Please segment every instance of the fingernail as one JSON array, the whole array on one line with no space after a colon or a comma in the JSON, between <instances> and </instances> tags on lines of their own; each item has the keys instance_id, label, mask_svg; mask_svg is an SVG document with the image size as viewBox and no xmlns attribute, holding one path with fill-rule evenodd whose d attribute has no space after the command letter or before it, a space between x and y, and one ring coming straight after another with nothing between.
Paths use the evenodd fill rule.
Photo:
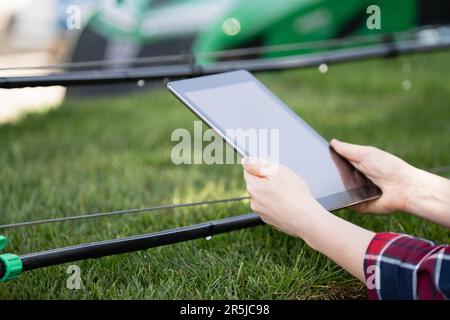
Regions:
<instances>
[{"instance_id":1,"label":"fingernail","mask_svg":"<svg viewBox=\"0 0 450 320\"><path fill-rule=\"evenodd\" d=\"M259 160L257 157L251 156L250 157L246 157L245 160L246 160L246 164L258 164Z\"/></svg>"}]
</instances>

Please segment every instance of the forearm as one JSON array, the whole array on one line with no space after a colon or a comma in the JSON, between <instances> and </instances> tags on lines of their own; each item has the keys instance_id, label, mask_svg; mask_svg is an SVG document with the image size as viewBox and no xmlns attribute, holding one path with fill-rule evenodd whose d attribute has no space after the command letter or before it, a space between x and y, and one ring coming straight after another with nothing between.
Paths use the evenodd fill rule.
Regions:
<instances>
[{"instance_id":1,"label":"forearm","mask_svg":"<svg viewBox=\"0 0 450 320\"><path fill-rule=\"evenodd\" d=\"M414 173L411 177L408 188L406 188L406 198L405 207L400 209L404 211L409 212L426 219L450 228L450 180L430 173L419 169L415 169Z\"/></svg>"},{"instance_id":2,"label":"forearm","mask_svg":"<svg viewBox=\"0 0 450 320\"><path fill-rule=\"evenodd\" d=\"M308 228L301 232L300 237L304 239L309 246L327 256L347 271L360 280L365 282L363 266L365 253L370 242L375 234L372 232L355 225L334 215L322 208L315 211L314 223L308 224Z\"/></svg>"}]
</instances>

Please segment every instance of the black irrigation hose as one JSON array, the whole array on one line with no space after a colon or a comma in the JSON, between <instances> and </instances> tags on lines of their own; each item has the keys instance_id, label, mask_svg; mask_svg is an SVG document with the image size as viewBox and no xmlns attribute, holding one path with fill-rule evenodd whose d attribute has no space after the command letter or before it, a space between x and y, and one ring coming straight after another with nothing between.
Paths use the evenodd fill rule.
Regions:
<instances>
[{"instance_id":1,"label":"black irrigation hose","mask_svg":"<svg viewBox=\"0 0 450 320\"><path fill-rule=\"evenodd\" d=\"M26 271L79 260L90 259L136 251L172 244L194 239L207 237L219 234L256 226L263 223L259 216L253 213L243 215L235 216L223 219L163 231L124 238L77 245L40 252L23 255L19 257L22 264L22 271Z\"/></svg>"},{"instance_id":2,"label":"black irrigation hose","mask_svg":"<svg viewBox=\"0 0 450 320\"><path fill-rule=\"evenodd\" d=\"M173 54L175 55L154 56L133 58L123 59L96 60L86 61L72 62L52 64L48 65L27 66L15 67L4 67L0 68L0 71L13 71L36 70L66 69L84 69L98 67L113 67L119 65L141 64L145 64L168 63L168 62L175 63L180 63L186 60L186 54Z\"/></svg>"},{"instance_id":3,"label":"black irrigation hose","mask_svg":"<svg viewBox=\"0 0 450 320\"><path fill-rule=\"evenodd\" d=\"M181 242L204 237L209 237L213 235L251 227L264 224L257 214L253 213L229 217L224 219L218 220L146 234L119 239L107 240L54 249L20 256L14 254L6 253L0 255L0 283L17 277L24 271L26 271L79 260L90 259L142 250ZM237 201L245 200L249 197L237 197L233 198L170 205L166 205L148 208L117 211L96 214L96 217L117 214L131 213L164 209ZM17 224L19 226L73 220L81 218L92 218L88 215L81 215L72 217L35 221L31 221ZM0 235L0 250L2 250L6 243L6 238ZM6 227L12 227L12 225L6 225Z\"/></svg>"},{"instance_id":4,"label":"black irrigation hose","mask_svg":"<svg viewBox=\"0 0 450 320\"><path fill-rule=\"evenodd\" d=\"M241 58L247 56L254 56L266 53L288 53L294 51L309 49L329 49L336 47L347 45L360 45L364 42L373 44L383 42L387 35L385 34L377 34L373 35L360 35L343 38L321 40L293 43L262 46L232 49L217 51L196 53L195 58L218 59L224 59L231 60L231 58ZM176 54L119 59L81 61L43 65L12 67L1 67L0 71L35 70L40 70L63 69L69 70L98 67L115 67L118 65L129 65L133 64L134 66L148 64L166 63L170 62L175 63L181 63L189 61L192 53L187 52ZM392 39L403 40L412 40L416 33L422 28L419 28L404 32L398 32L390 34Z\"/></svg>"},{"instance_id":5,"label":"black irrigation hose","mask_svg":"<svg viewBox=\"0 0 450 320\"><path fill-rule=\"evenodd\" d=\"M191 64L181 65L173 65L107 70L61 72L42 76L28 76L0 77L0 88L16 88L60 85L64 86L73 85L88 85L114 83L135 82L139 80L158 80L170 78L192 77L242 69L254 72L269 71L311 67L323 64L340 63L380 57L390 57L402 54L408 54L450 49L450 40L444 40L438 43L424 44L415 40L404 40L406 41L392 42L388 41L380 45L372 45L360 48L343 49L322 53L267 59L252 59L220 62L202 65Z\"/></svg>"}]
</instances>

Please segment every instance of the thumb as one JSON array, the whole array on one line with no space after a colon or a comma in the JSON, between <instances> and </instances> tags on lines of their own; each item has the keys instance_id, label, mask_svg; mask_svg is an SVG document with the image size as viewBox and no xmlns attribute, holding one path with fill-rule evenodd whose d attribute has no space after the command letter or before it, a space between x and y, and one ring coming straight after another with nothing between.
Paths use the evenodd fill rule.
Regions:
<instances>
[{"instance_id":1,"label":"thumb","mask_svg":"<svg viewBox=\"0 0 450 320\"><path fill-rule=\"evenodd\" d=\"M249 158L242 158L241 163L243 167L249 174L263 178L266 178L266 174L264 172L265 166L266 168L269 163L267 161L253 157Z\"/></svg>"},{"instance_id":2,"label":"thumb","mask_svg":"<svg viewBox=\"0 0 450 320\"><path fill-rule=\"evenodd\" d=\"M336 139L332 139L330 143L330 144L336 152L345 158L353 162L360 162L362 159L366 151L366 147L361 145L353 144L345 142L342 142Z\"/></svg>"}]
</instances>

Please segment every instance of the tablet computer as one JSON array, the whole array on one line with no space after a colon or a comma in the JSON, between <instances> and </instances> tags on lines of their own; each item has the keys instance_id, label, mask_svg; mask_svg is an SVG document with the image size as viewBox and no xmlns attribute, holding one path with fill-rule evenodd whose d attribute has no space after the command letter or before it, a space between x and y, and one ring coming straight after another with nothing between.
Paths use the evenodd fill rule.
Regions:
<instances>
[{"instance_id":1,"label":"tablet computer","mask_svg":"<svg viewBox=\"0 0 450 320\"><path fill-rule=\"evenodd\" d=\"M376 198L381 194L379 188L332 149L327 141L322 137L250 73L244 70L170 82L166 85L172 93L207 125L211 128L238 152L241 156L258 157L285 165L302 177L308 185L313 195L324 208L331 211ZM237 132L243 134L244 138L235 136ZM251 142L256 136L257 144Z\"/></svg>"}]
</instances>

